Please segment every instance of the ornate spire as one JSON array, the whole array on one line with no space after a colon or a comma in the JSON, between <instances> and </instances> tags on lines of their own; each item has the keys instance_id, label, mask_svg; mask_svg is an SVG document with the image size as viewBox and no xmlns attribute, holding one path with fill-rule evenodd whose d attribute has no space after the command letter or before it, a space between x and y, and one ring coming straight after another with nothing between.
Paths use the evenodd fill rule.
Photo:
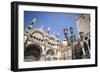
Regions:
<instances>
[{"instance_id":1,"label":"ornate spire","mask_svg":"<svg viewBox=\"0 0 100 73\"><path fill-rule=\"evenodd\" d=\"M37 19L33 19L26 29L24 30L26 31L31 30L36 20Z\"/></svg>"},{"instance_id":2,"label":"ornate spire","mask_svg":"<svg viewBox=\"0 0 100 73\"><path fill-rule=\"evenodd\" d=\"M58 37L59 39L59 31L57 35Z\"/></svg>"},{"instance_id":3,"label":"ornate spire","mask_svg":"<svg viewBox=\"0 0 100 73\"><path fill-rule=\"evenodd\" d=\"M55 36L55 32L53 32L53 36Z\"/></svg>"},{"instance_id":4,"label":"ornate spire","mask_svg":"<svg viewBox=\"0 0 100 73\"><path fill-rule=\"evenodd\" d=\"M50 28L49 26L47 31L48 31L49 34L50 30Z\"/></svg>"},{"instance_id":5,"label":"ornate spire","mask_svg":"<svg viewBox=\"0 0 100 73\"><path fill-rule=\"evenodd\" d=\"M31 25L33 25L36 21L35 17L30 24Z\"/></svg>"},{"instance_id":6,"label":"ornate spire","mask_svg":"<svg viewBox=\"0 0 100 73\"><path fill-rule=\"evenodd\" d=\"M43 24L40 29L44 30L43 29Z\"/></svg>"}]
</instances>

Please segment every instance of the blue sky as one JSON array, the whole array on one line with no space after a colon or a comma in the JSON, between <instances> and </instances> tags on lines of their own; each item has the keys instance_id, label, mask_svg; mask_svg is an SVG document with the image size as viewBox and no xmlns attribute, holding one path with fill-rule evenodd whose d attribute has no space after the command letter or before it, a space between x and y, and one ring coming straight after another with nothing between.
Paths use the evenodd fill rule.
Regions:
<instances>
[{"instance_id":1,"label":"blue sky","mask_svg":"<svg viewBox=\"0 0 100 73\"><path fill-rule=\"evenodd\" d=\"M77 24L75 20L75 18L80 16L80 14L78 13L68 13L54 12L44 12L30 11L24 11L24 29L28 26L33 19L36 18L36 22L34 26L32 27L35 28L41 28L39 27L43 26L43 30L47 32L48 27L50 27L50 34L53 34L53 31L57 36L58 31L59 33L59 38L61 41L64 40L64 35L63 31L64 27L68 28L69 29L71 27L73 27L76 34L77 36L78 33L77 28ZM68 32L68 36L70 36L70 32Z\"/></svg>"}]
</instances>

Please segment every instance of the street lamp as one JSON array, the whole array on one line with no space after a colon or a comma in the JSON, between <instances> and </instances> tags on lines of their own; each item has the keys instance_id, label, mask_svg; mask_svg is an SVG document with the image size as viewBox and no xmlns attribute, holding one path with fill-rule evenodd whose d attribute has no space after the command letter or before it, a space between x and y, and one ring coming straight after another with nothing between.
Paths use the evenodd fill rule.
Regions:
<instances>
[{"instance_id":1,"label":"street lamp","mask_svg":"<svg viewBox=\"0 0 100 73\"><path fill-rule=\"evenodd\" d=\"M68 32L68 29L65 27L63 30L66 41L67 43L68 39L68 34L67 36ZM64 61L65 59L65 53L64 55Z\"/></svg>"},{"instance_id":2,"label":"street lamp","mask_svg":"<svg viewBox=\"0 0 100 73\"><path fill-rule=\"evenodd\" d=\"M76 39L76 37L74 33L74 28L72 27L70 27L70 32L71 34L70 39L72 47L72 59L75 59L76 58L75 53L74 42Z\"/></svg>"},{"instance_id":3,"label":"street lamp","mask_svg":"<svg viewBox=\"0 0 100 73\"><path fill-rule=\"evenodd\" d=\"M68 34L67 36L68 32L68 30L69 29L65 28L63 29L66 41L68 40Z\"/></svg>"}]
</instances>

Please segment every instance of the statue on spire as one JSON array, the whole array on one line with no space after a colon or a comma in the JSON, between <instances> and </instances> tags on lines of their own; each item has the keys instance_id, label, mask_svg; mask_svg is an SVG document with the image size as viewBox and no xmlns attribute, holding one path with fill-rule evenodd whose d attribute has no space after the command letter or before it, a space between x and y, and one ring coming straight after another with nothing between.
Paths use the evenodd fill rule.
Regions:
<instances>
[{"instance_id":1,"label":"statue on spire","mask_svg":"<svg viewBox=\"0 0 100 73\"><path fill-rule=\"evenodd\" d=\"M36 21L35 17L28 26L25 31L30 31L35 23Z\"/></svg>"},{"instance_id":2,"label":"statue on spire","mask_svg":"<svg viewBox=\"0 0 100 73\"><path fill-rule=\"evenodd\" d=\"M48 31L47 29L48 35L50 32L50 27L48 27Z\"/></svg>"}]
</instances>

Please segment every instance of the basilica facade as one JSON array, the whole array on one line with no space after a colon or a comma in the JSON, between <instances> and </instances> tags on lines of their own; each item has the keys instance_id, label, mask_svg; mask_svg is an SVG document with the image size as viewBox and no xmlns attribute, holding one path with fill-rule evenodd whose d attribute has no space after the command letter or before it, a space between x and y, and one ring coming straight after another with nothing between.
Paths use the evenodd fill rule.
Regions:
<instances>
[{"instance_id":1,"label":"basilica facade","mask_svg":"<svg viewBox=\"0 0 100 73\"><path fill-rule=\"evenodd\" d=\"M65 41L65 40L61 42L59 39L59 37L52 34L49 34L49 32L46 32L42 29L44 28L36 28L38 29L32 28L32 25L30 25L27 29L25 33L24 34L24 47L25 45L24 50L24 60L27 61L45 61L56 60L60 60L71 59L72 56L70 47L68 45L67 41Z\"/></svg>"}]
</instances>

